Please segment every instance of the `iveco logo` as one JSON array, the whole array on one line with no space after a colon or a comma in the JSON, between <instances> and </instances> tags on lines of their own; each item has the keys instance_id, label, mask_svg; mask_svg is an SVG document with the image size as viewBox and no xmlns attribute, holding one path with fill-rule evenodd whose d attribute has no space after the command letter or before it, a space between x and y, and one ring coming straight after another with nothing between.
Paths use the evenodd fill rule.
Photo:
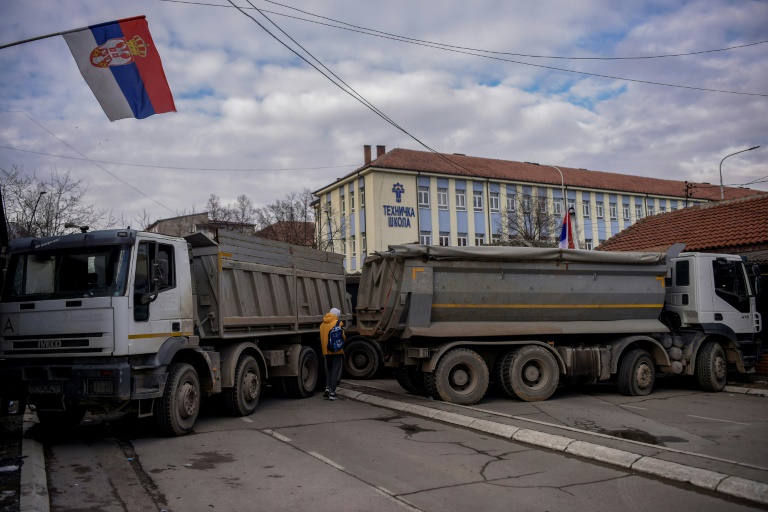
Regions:
<instances>
[{"instance_id":1,"label":"iveco logo","mask_svg":"<svg viewBox=\"0 0 768 512\"><path fill-rule=\"evenodd\" d=\"M62 344L62 340L41 340L37 343L38 348L61 348Z\"/></svg>"}]
</instances>

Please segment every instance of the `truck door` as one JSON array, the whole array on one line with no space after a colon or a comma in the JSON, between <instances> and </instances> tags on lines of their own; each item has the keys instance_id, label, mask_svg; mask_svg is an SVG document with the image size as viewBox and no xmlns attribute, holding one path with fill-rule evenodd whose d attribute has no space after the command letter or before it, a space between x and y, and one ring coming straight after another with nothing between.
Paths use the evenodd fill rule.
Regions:
<instances>
[{"instance_id":1,"label":"truck door","mask_svg":"<svg viewBox=\"0 0 768 512\"><path fill-rule=\"evenodd\" d=\"M722 323L730 327L735 333L754 333L754 321L751 313L754 309L753 303L743 266L740 261L727 260L723 258L719 258L712 261L712 267L715 291L713 299L713 310L716 322Z\"/></svg>"},{"instance_id":2,"label":"truck door","mask_svg":"<svg viewBox=\"0 0 768 512\"><path fill-rule=\"evenodd\" d=\"M130 338L131 340L129 353L133 354L150 352L160 346L172 333L180 331L181 305L177 284L176 263L173 245L150 241L141 241L137 248L133 292L133 321Z\"/></svg>"}]
</instances>

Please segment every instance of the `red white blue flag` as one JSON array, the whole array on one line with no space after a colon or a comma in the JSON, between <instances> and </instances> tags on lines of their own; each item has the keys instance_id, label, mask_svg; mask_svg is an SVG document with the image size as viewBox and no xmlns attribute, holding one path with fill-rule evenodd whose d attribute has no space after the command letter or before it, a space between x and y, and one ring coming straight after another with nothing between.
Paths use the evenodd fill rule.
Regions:
<instances>
[{"instance_id":1,"label":"red white blue flag","mask_svg":"<svg viewBox=\"0 0 768 512\"><path fill-rule=\"evenodd\" d=\"M564 216L562 228L559 240L559 249L574 249L575 247L573 237L571 221L569 212L566 212Z\"/></svg>"},{"instance_id":2,"label":"red white blue flag","mask_svg":"<svg viewBox=\"0 0 768 512\"><path fill-rule=\"evenodd\" d=\"M85 29L63 35L82 74L110 121L133 117L141 119L157 114L177 111L163 69L161 59L150 35L146 19L142 16L90 26Z\"/></svg>"}]
</instances>

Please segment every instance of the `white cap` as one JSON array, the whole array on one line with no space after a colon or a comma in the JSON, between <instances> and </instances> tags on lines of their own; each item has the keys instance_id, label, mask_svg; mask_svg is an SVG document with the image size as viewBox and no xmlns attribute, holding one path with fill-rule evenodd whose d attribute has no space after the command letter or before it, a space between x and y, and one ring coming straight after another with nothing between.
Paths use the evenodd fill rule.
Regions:
<instances>
[{"instance_id":1,"label":"white cap","mask_svg":"<svg viewBox=\"0 0 768 512\"><path fill-rule=\"evenodd\" d=\"M341 312L340 310L336 308L332 308L330 311L330 313L338 317L340 316Z\"/></svg>"}]
</instances>

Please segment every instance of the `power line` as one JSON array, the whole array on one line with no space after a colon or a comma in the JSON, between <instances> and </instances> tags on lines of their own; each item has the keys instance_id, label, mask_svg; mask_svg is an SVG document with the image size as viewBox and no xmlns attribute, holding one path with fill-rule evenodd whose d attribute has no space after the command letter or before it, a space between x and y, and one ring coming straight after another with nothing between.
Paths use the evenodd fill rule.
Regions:
<instances>
[{"instance_id":1,"label":"power line","mask_svg":"<svg viewBox=\"0 0 768 512\"><path fill-rule=\"evenodd\" d=\"M290 171L318 170L357 167L359 164L353 164L337 166L304 167L294 168L200 168L152 165L148 164L136 164L121 162L94 160L87 158L82 158L22 149L9 146L0 145L0 148L5 149L22 152L65 159L77 160L132 167L173 170L200 171L251 172Z\"/></svg>"},{"instance_id":2,"label":"power line","mask_svg":"<svg viewBox=\"0 0 768 512\"><path fill-rule=\"evenodd\" d=\"M388 39L411 41L450 48L495 54L531 58L569 60L635 60L669 58L721 52L765 44L768 40L722 48L683 53L642 56L616 57L580 57L530 54L498 51L473 48L454 45L413 38L361 26L316 14L270 0L263 1L273 4L311 16L341 24L347 27L342 27L273 11L263 10L268 13L334 28L370 35L380 34ZM159 0L166 2L218 7L231 8L231 6L201 2L194 2L187 0Z\"/></svg>"},{"instance_id":3,"label":"power line","mask_svg":"<svg viewBox=\"0 0 768 512\"><path fill-rule=\"evenodd\" d=\"M173 210L143 192L106 169L97 162L90 159L71 145L56 135L23 111L21 110L10 110L0 107L0 110L9 113L21 113L31 121L70 149L78 154L85 159L111 176L140 194L162 207L175 214Z\"/></svg>"},{"instance_id":4,"label":"power line","mask_svg":"<svg viewBox=\"0 0 768 512\"><path fill-rule=\"evenodd\" d=\"M480 176L443 155L426 144L392 120L334 73L313 55L283 30L278 25L259 9L254 6L249 0L247 0L250 5L282 33L287 37L338 80L341 84L337 82L310 61L279 38L242 8L236 5L232 0L227 0L239 11L253 21L273 38L290 51L325 77L340 89L368 108L377 115L425 148L455 167L463 170L476 177Z\"/></svg>"},{"instance_id":5,"label":"power line","mask_svg":"<svg viewBox=\"0 0 768 512\"><path fill-rule=\"evenodd\" d=\"M366 29L371 31L359 33L395 40L406 43L467 55L517 64L526 66L607 79L667 87L720 93L762 97L768 97L768 94L746 92L716 89L659 82L594 73L520 61L491 55L486 55L474 52L480 51L493 54L522 55L518 54L480 50L463 49L461 47L429 42L401 36L387 36L376 34L374 30ZM252 8L266 17L265 12L314 23L318 22L280 13L259 9L251 4ZM169 2L218 7L228 7L220 5L179 0L159 0ZM730 48L731 49L762 44L768 41L759 42ZM729 50L729 48L715 50L708 50L694 53L704 53ZM241 7L231 4L247 16L249 16ZM529 57L550 58L543 56L531 56ZM350 30L343 27L334 27L341 29ZM609 60L609 58L604 58L600 60ZM335 26L321 23L331 27ZM660 56L650 56L655 58Z\"/></svg>"}]
</instances>

